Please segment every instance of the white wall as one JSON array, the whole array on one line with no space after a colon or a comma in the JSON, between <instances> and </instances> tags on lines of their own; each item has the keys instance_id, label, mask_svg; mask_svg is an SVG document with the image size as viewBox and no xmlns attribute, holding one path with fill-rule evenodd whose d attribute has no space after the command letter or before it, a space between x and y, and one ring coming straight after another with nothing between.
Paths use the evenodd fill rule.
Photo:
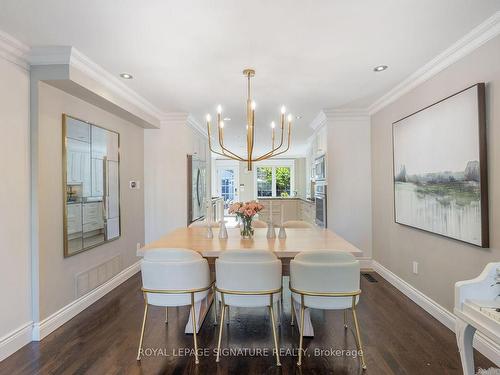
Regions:
<instances>
[{"instance_id":1,"label":"white wall","mask_svg":"<svg viewBox=\"0 0 500 375\"><path fill-rule=\"evenodd\" d=\"M30 324L31 314L30 219L30 203L29 134L29 72L19 66L0 58L0 149L2 153L0 160L0 171L3 181L0 185L0 263L1 267L0 276L0 294L2 298L0 313L0 362L8 351L16 350L25 343L22 338L7 342L5 336L20 328Z\"/></svg>"},{"instance_id":2,"label":"white wall","mask_svg":"<svg viewBox=\"0 0 500 375\"><path fill-rule=\"evenodd\" d=\"M163 121L160 129L148 129L144 131L144 179L145 201L145 237L147 242L156 240L173 229L187 226L187 194L188 190L187 181L187 155L196 153L200 158L207 161L207 194L210 195L210 158L207 152L207 142L205 137L187 125L187 115L186 117L168 121Z\"/></svg>"},{"instance_id":3,"label":"white wall","mask_svg":"<svg viewBox=\"0 0 500 375\"><path fill-rule=\"evenodd\" d=\"M370 121L368 116L363 114L345 116L340 114L327 117L327 142L328 146L327 163L328 191L327 201L328 205L328 228L346 239L364 252L364 257L370 258L372 254L371 171L371 156Z\"/></svg>"}]
</instances>

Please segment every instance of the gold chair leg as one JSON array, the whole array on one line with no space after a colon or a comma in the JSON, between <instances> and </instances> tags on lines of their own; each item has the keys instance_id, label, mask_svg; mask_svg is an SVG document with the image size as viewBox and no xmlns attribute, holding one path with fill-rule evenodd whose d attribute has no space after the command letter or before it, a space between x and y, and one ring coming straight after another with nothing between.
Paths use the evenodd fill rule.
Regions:
<instances>
[{"instance_id":1,"label":"gold chair leg","mask_svg":"<svg viewBox=\"0 0 500 375\"><path fill-rule=\"evenodd\" d=\"M304 297L305 296L301 295L301 309L300 318L301 320L299 329L300 333L299 346L299 356L297 364L299 366L301 366L302 354L303 339L304 327L304 309L305 311L304 302Z\"/></svg>"},{"instance_id":2,"label":"gold chair leg","mask_svg":"<svg viewBox=\"0 0 500 375\"><path fill-rule=\"evenodd\" d=\"M216 362L219 362L220 358L220 353L222 334L223 333L224 319L225 311L226 307L223 299L221 309L221 314L219 330L218 345L217 353L216 358Z\"/></svg>"},{"instance_id":3,"label":"gold chair leg","mask_svg":"<svg viewBox=\"0 0 500 375\"><path fill-rule=\"evenodd\" d=\"M272 325L273 335L276 353L276 356L277 366L281 366L279 354L278 339L277 341L276 327L275 325L273 308L272 303L269 307L270 311Z\"/></svg>"},{"instance_id":4,"label":"gold chair leg","mask_svg":"<svg viewBox=\"0 0 500 375\"><path fill-rule=\"evenodd\" d=\"M194 341L195 357L195 364L199 364L198 354L197 337L197 332L196 315L194 297L194 293L191 293L191 303L192 319L193 337Z\"/></svg>"},{"instance_id":5,"label":"gold chair leg","mask_svg":"<svg viewBox=\"0 0 500 375\"><path fill-rule=\"evenodd\" d=\"M360 355L362 365L362 369L364 370L368 369L365 362L363 350L362 343L359 326L357 318L355 304L354 300L353 298L353 302L352 313L355 327L356 335L356 341Z\"/></svg>"},{"instance_id":6,"label":"gold chair leg","mask_svg":"<svg viewBox=\"0 0 500 375\"><path fill-rule=\"evenodd\" d=\"M217 319L218 311L218 303L216 291L214 286L213 290L213 294L214 312L214 325L216 325L218 324Z\"/></svg>"},{"instance_id":7,"label":"gold chair leg","mask_svg":"<svg viewBox=\"0 0 500 375\"><path fill-rule=\"evenodd\" d=\"M277 318L278 326L281 326L282 312L282 308L281 301L280 299L277 303L277 307L278 309L277 314Z\"/></svg>"},{"instance_id":8,"label":"gold chair leg","mask_svg":"<svg viewBox=\"0 0 500 375\"><path fill-rule=\"evenodd\" d=\"M143 340L145 328L146 321L148 309L148 304L146 300L145 302L145 306L143 320L142 325L140 338L138 351L137 356L137 361L140 361L141 359Z\"/></svg>"},{"instance_id":9,"label":"gold chair leg","mask_svg":"<svg viewBox=\"0 0 500 375\"><path fill-rule=\"evenodd\" d=\"M168 307L165 307L165 324L168 324Z\"/></svg>"},{"instance_id":10,"label":"gold chair leg","mask_svg":"<svg viewBox=\"0 0 500 375\"><path fill-rule=\"evenodd\" d=\"M348 328L347 323L347 309L344 309L344 328L346 329Z\"/></svg>"}]
</instances>

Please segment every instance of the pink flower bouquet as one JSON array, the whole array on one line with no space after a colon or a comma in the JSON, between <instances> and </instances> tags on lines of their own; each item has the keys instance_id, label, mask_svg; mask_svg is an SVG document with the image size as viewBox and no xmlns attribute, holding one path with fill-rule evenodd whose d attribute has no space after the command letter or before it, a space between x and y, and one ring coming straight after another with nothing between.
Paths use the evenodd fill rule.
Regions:
<instances>
[{"instance_id":1,"label":"pink flower bouquet","mask_svg":"<svg viewBox=\"0 0 500 375\"><path fill-rule=\"evenodd\" d=\"M256 201L251 201L249 202L236 202L232 204L229 208L229 213L234 214L240 219L242 226L240 227L241 231L242 238L251 238L254 232L253 228L251 226L252 220L254 216L264 208L262 204Z\"/></svg>"}]
</instances>

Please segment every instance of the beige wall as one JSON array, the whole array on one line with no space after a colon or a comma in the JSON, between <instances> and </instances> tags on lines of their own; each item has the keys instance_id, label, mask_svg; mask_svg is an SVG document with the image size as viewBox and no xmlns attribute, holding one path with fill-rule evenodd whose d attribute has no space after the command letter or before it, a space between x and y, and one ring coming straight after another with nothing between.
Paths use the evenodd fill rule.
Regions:
<instances>
[{"instance_id":1,"label":"beige wall","mask_svg":"<svg viewBox=\"0 0 500 375\"><path fill-rule=\"evenodd\" d=\"M76 299L75 294L75 275L83 271L102 263L119 254L121 255L123 269L138 261L136 254L136 243L144 243L144 189L130 190L127 183L131 180L143 181L144 151L143 134L144 130L105 111L44 83L39 83L39 157L38 161L39 175L38 187L39 205L39 247L40 319L43 319ZM62 164L62 141L61 136L63 112L120 133L121 235L119 239L68 258L63 258L63 239Z\"/></svg>"},{"instance_id":2,"label":"beige wall","mask_svg":"<svg viewBox=\"0 0 500 375\"><path fill-rule=\"evenodd\" d=\"M327 140L328 144L327 165L327 177L328 181L327 202L328 228L340 235L363 251L363 257L372 258L372 252L371 169L370 138L370 118L366 115L336 117L330 116L327 119Z\"/></svg>"},{"instance_id":3,"label":"beige wall","mask_svg":"<svg viewBox=\"0 0 500 375\"><path fill-rule=\"evenodd\" d=\"M0 274L0 293L2 297L0 312L0 338L17 329L31 321L31 299L30 292L31 288L30 247L30 197L29 138L29 72L18 66L0 57L0 149L2 153L0 160L0 173L4 179L0 187L0 262L2 266Z\"/></svg>"},{"instance_id":4,"label":"beige wall","mask_svg":"<svg viewBox=\"0 0 500 375\"><path fill-rule=\"evenodd\" d=\"M144 182L145 196L145 223L146 243L155 240L176 228L187 226L187 194L188 190L187 181L187 154L197 154L199 158L207 161L207 196L210 195L210 158L207 152L207 141L205 137L187 125L187 115L186 118L173 121L167 121L163 122L160 129L146 129L144 135L144 172L145 178Z\"/></svg>"},{"instance_id":5,"label":"beige wall","mask_svg":"<svg viewBox=\"0 0 500 375\"><path fill-rule=\"evenodd\" d=\"M374 259L447 309L452 310L454 294L454 283L459 280L467 279L477 276L487 263L500 260L500 172L500 37L497 37L372 116L372 173L373 229L373 255ZM394 223L393 210L393 187L391 130L393 122L440 99L478 82L486 82L489 187L490 227L490 249L483 249L439 236L403 226ZM412 274L412 261L419 261L419 275Z\"/></svg>"}]
</instances>

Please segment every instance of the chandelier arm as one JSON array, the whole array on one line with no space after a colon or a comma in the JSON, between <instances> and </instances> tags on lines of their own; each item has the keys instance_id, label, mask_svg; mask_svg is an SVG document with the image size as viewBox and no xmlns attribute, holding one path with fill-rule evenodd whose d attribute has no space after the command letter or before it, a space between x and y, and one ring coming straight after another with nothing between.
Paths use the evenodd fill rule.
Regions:
<instances>
[{"instance_id":1,"label":"chandelier arm","mask_svg":"<svg viewBox=\"0 0 500 375\"><path fill-rule=\"evenodd\" d=\"M228 157L232 159L241 161L245 161L247 160L243 158L224 147L223 143L223 139L221 134L220 127L219 128L219 144L221 148L223 154Z\"/></svg>"},{"instance_id":2,"label":"chandelier arm","mask_svg":"<svg viewBox=\"0 0 500 375\"><path fill-rule=\"evenodd\" d=\"M221 148L223 155L224 156L228 157L234 160L242 161L246 161L245 159L232 152L226 148L224 146L223 135L223 131L221 125L221 113L217 113L217 120L218 138L219 144Z\"/></svg>"},{"instance_id":3,"label":"chandelier arm","mask_svg":"<svg viewBox=\"0 0 500 375\"><path fill-rule=\"evenodd\" d=\"M258 161L263 160L270 157L274 156L274 153L280 149L283 145L284 139L284 129L285 128L281 127L281 136L280 143L277 147L273 148L268 152L255 159L254 160L254 161Z\"/></svg>"},{"instance_id":4,"label":"chandelier arm","mask_svg":"<svg viewBox=\"0 0 500 375\"><path fill-rule=\"evenodd\" d=\"M222 149L222 152L216 151L212 146L211 135L211 131L210 124L211 123L207 122L207 127L208 143L210 151L216 154L224 157L228 157L234 160L247 161L241 158L236 155L235 154L236 158L224 152L224 149Z\"/></svg>"},{"instance_id":5,"label":"chandelier arm","mask_svg":"<svg viewBox=\"0 0 500 375\"><path fill-rule=\"evenodd\" d=\"M290 124L289 123L288 132L287 143L287 147L283 150L279 152L275 153L273 152L277 150L275 149L272 153L270 152L269 152L253 160L255 162L263 160L280 155L288 151L290 146L291 136Z\"/></svg>"}]
</instances>

